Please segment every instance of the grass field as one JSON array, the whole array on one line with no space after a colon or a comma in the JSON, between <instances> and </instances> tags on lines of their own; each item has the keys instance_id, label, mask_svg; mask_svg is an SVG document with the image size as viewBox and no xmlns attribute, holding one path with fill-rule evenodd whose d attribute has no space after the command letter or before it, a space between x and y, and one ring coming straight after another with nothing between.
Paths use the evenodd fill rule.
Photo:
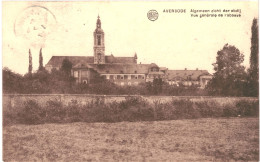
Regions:
<instances>
[{"instance_id":1,"label":"grass field","mask_svg":"<svg viewBox=\"0 0 260 162\"><path fill-rule=\"evenodd\" d=\"M31 125L21 125L5 126L3 129L3 149L4 161L119 161L162 161L166 160L175 161L227 161L231 160L242 161L259 161L259 129L258 118L205 118L203 119L177 120L145 122L130 122L108 123L85 123L53 124Z\"/></svg>"}]
</instances>

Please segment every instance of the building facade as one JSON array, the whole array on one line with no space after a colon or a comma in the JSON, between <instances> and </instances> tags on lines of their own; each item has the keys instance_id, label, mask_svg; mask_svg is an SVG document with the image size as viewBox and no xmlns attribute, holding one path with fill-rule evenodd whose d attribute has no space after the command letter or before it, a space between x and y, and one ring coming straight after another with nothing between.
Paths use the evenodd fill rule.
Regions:
<instances>
[{"instance_id":1,"label":"building facade","mask_svg":"<svg viewBox=\"0 0 260 162\"><path fill-rule=\"evenodd\" d=\"M46 65L44 68L50 72L54 69L58 70L61 68L63 60L67 59L71 62L73 66L71 71L71 75L76 79L76 83L83 84L87 84L94 80L95 76L97 75L101 76L110 81L118 85L122 86L127 85L131 86L141 84L139 83L152 82L156 78L161 78L162 80L170 85L174 85L179 86L181 83L185 86L198 85L203 89L212 77L206 70L169 70L165 67L160 67L154 63L148 64L137 64L137 53L133 54L133 57L116 57L112 55L105 55L105 34L101 26L101 21L99 15L96 24L96 28L93 33L94 39L94 43L93 50L94 52L93 56L53 56Z\"/></svg>"}]
</instances>

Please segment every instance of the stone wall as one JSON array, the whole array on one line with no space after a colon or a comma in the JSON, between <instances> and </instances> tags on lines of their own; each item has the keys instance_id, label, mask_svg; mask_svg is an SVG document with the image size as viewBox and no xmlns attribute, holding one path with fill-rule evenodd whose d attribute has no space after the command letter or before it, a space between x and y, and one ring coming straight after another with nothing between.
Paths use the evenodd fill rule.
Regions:
<instances>
[{"instance_id":1,"label":"stone wall","mask_svg":"<svg viewBox=\"0 0 260 162\"><path fill-rule=\"evenodd\" d=\"M41 106L45 105L47 101L51 100L58 101L62 102L64 105L68 105L70 102L75 101L80 104L86 104L86 103L94 101L98 99L103 101L105 103L110 103L115 101L118 102L125 100L128 97L141 97L150 103L160 102L161 103L169 102L173 100L188 99L194 102L207 101L211 102L213 101L220 105L233 104L240 100L246 100L257 101L258 99L259 98L247 97L222 97L200 96L152 96L122 95L97 95L75 94L9 94L7 95L3 95L3 108L17 108L25 102L23 101L33 100L37 101Z\"/></svg>"}]
</instances>

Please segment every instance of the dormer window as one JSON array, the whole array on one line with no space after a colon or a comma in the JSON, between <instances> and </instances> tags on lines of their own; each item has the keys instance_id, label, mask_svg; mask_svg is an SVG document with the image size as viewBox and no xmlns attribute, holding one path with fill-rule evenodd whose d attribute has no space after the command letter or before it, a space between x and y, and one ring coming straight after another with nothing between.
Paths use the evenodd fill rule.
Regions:
<instances>
[{"instance_id":1,"label":"dormer window","mask_svg":"<svg viewBox=\"0 0 260 162\"><path fill-rule=\"evenodd\" d=\"M137 71L134 72L137 73Z\"/></svg>"}]
</instances>

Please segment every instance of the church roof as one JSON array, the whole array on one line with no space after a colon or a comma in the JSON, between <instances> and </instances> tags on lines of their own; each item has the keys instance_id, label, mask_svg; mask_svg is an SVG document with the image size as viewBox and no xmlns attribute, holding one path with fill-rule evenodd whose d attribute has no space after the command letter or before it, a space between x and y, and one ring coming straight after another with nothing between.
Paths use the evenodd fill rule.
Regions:
<instances>
[{"instance_id":1,"label":"church roof","mask_svg":"<svg viewBox=\"0 0 260 162\"><path fill-rule=\"evenodd\" d=\"M206 70L168 70L166 74L168 78L168 80L173 80L178 79L185 80L189 80L188 78L190 77L190 80L197 80L199 79L199 76L204 75L210 75L208 71Z\"/></svg>"},{"instance_id":2,"label":"church roof","mask_svg":"<svg viewBox=\"0 0 260 162\"><path fill-rule=\"evenodd\" d=\"M93 63L94 61L94 57L92 56L52 56L52 57L46 65L46 66L50 65L48 66L57 67L61 67L62 63L64 59L67 59L74 65L80 62L89 63Z\"/></svg>"},{"instance_id":3,"label":"church roof","mask_svg":"<svg viewBox=\"0 0 260 162\"><path fill-rule=\"evenodd\" d=\"M99 73L102 74L135 74L143 74L148 73L148 71L150 64L121 64L117 63L119 64L99 64L101 65L93 64L88 64L88 66L89 66ZM78 67L74 67L72 68L76 68Z\"/></svg>"},{"instance_id":4,"label":"church roof","mask_svg":"<svg viewBox=\"0 0 260 162\"><path fill-rule=\"evenodd\" d=\"M112 55L108 56L105 56L105 62L108 63L122 63L133 64L137 63L135 61L135 58L133 57L115 57Z\"/></svg>"},{"instance_id":5,"label":"church roof","mask_svg":"<svg viewBox=\"0 0 260 162\"><path fill-rule=\"evenodd\" d=\"M63 61L66 57L71 63L72 61L73 66L74 66L80 63L81 64L93 64L94 62L94 57L92 56L52 56L52 57L46 65L47 66L57 67L61 67ZM135 64L135 60L134 57L115 57L111 55L112 56L105 56L105 60L106 64L111 64L111 63L115 64L119 63L134 64Z\"/></svg>"}]
</instances>

